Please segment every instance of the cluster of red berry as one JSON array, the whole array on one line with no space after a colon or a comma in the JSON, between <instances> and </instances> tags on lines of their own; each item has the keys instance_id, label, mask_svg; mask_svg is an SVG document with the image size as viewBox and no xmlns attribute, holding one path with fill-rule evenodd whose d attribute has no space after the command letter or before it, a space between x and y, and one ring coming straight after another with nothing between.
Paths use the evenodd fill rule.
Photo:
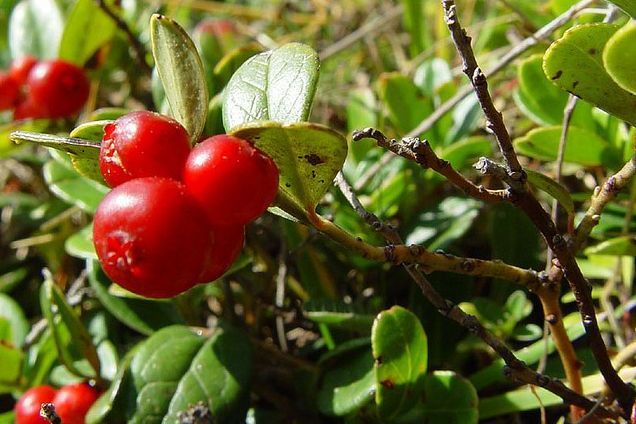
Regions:
<instances>
[{"instance_id":1,"label":"cluster of red berry","mask_svg":"<svg viewBox=\"0 0 636 424\"><path fill-rule=\"evenodd\" d=\"M187 132L178 122L156 113L143 111L127 114L106 126L100 152L100 170L105 180L113 189L101 202L94 217L93 240L102 268L111 279L128 290L147 297L161 298L174 296L198 284L215 280L227 270L239 254L244 242L244 226L262 214L276 197L279 174L274 161L247 141L226 135L219 135L204 140L191 149Z\"/></svg>"},{"instance_id":2,"label":"cluster of red berry","mask_svg":"<svg viewBox=\"0 0 636 424\"><path fill-rule=\"evenodd\" d=\"M31 388L24 393L17 402L15 406L15 420L16 424L41 424L49 422L39 415L42 403L51 403L54 405L56 414L60 417L62 423L67 424L84 424L87 412L100 395L100 391L86 383L76 383L66 385L57 390L50 386L46 385L42 385Z\"/></svg>"},{"instance_id":3,"label":"cluster of red berry","mask_svg":"<svg viewBox=\"0 0 636 424\"><path fill-rule=\"evenodd\" d=\"M39 61L32 57L26 56L13 62L9 71L0 73L0 110L14 109L14 119L39 118L62 118L72 116L80 110L88 98L90 85L84 70L70 63L60 60Z\"/></svg>"}]
</instances>

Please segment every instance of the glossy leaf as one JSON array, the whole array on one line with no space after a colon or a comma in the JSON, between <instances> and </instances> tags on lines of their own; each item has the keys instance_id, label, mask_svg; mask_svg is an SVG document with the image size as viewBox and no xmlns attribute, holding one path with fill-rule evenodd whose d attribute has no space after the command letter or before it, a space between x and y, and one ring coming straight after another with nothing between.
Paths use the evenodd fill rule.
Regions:
<instances>
[{"instance_id":1,"label":"glossy leaf","mask_svg":"<svg viewBox=\"0 0 636 424\"><path fill-rule=\"evenodd\" d=\"M527 175L528 181L534 187L547 193L559 202L560 205L566 210L568 214L574 214L574 203L568 190L562 185L556 181L539 172L527 169L525 171Z\"/></svg>"},{"instance_id":2,"label":"glossy leaf","mask_svg":"<svg viewBox=\"0 0 636 424\"><path fill-rule=\"evenodd\" d=\"M153 300L141 298L118 297L110 294L108 289L111 283L101 269L96 261L90 261L88 267L89 271L88 280L90 285L95 291L95 295L107 310L121 322L125 325L143 334L148 335L159 329L170 325L183 323L183 319L179 314L175 304L170 300Z\"/></svg>"},{"instance_id":3,"label":"glossy leaf","mask_svg":"<svg viewBox=\"0 0 636 424\"><path fill-rule=\"evenodd\" d=\"M79 66L83 66L93 55L96 51L111 39L115 33L116 25L114 21L109 17L103 11L94 0L78 0L73 7L69 15L62 35L59 53L59 58L74 63Z\"/></svg>"},{"instance_id":4,"label":"glossy leaf","mask_svg":"<svg viewBox=\"0 0 636 424\"><path fill-rule=\"evenodd\" d=\"M544 56L544 71L549 79L563 89L576 95L588 102L613 115L636 125L636 96L620 87L610 76L605 69L602 58L603 49L608 41L620 27L618 25L608 24L588 24L577 26L567 31L562 38L553 43Z\"/></svg>"},{"instance_id":5,"label":"glossy leaf","mask_svg":"<svg viewBox=\"0 0 636 424\"><path fill-rule=\"evenodd\" d=\"M617 166L620 162L619 155L606 140L592 132L578 127L571 126L568 132L564 158L565 162L569 162L587 166ZM537 159L551 161L556 160L561 132L561 126L541 127L530 131L524 136L513 141L518 153Z\"/></svg>"},{"instance_id":6,"label":"glossy leaf","mask_svg":"<svg viewBox=\"0 0 636 424\"><path fill-rule=\"evenodd\" d=\"M373 358L369 350L366 348L353 355L349 354L341 363L340 366L331 369L325 373L321 389L318 393L317 400L318 409L324 414L332 416L342 416L350 414L360 409L372 400L375 392L376 385L373 368Z\"/></svg>"},{"instance_id":7,"label":"glossy leaf","mask_svg":"<svg viewBox=\"0 0 636 424\"><path fill-rule=\"evenodd\" d=\"M624 256L636 256L636 237L632 236L622 236L605 240L593 246L588 247L584 250L585 255L601 255Z\"/></svg>"},{"instance_id":8,"label":"glossy leaf","mask_svg":"<svg viewBox=\"0 0 636 424\"><path fill-rule=\"evenodd\" d=\"M202 62L194 44L183 28L174 21L164 16L156 14L151 17L150 25L152 49L156 67L163 85L167 100L170 105L172 116L186 128L193 142L197 141L202 133L207 115L207 108L209 100Z\"/></svg>"},{"instance_id":9,"label":"glossy leaf","mask_svg":"<svg viewBox=\"0 0 636 424\"><path fill-rule=\"evenodd\" d=\"M97 259L97 255L92 240L92 225L90 225L70 236L65 242L65 250L70 255L82 259Z\"/></svg>"},{"instance_id":10,"label":"glossy leaf","mask_svg":"<svg viewBox=\"0 0 636 424\"><path fill-rule=\"evenodd\" d=\"M223 119L225 128L228 132L233 131L238 127L256 121L272 121L286 124L307 121L309 116L318 78L319 62L317 53L308 46L298 43L288 43L274 50L265 52L251 57L237 70L227 84L223 109Z\"/></svg>"},{"instance_id":11,"label":"glossy leaf","mask_svg":"<svg viewBox=\"0 0 636 424\"><path fill-rule=\"evenodd\" d=\"M21 366L23 359L23 354L21 350L16 347L9 345L11 344L0 343L0 362L2 365L0 368L0 393L8 393L12 387L16 389L21 375Z\"/></svg>"},{"instance_id":12,"label":"glossy leaf","mask_svg":"<svg viewBox=\"0 0 636 424\"><path fill-rule=\"evenodd\" d=\"M9 337L3 340L17 347L21 346L29 330L29 324L20 305L11 297L0 292L0 319L3 319L7 321L9 329Z\"/></svg>"},{"instance_id":13,"label":"glossy leaf","mask_svg":"<svg viewBox=\"0 0 636 424\"><path fill-rule=\"evenodd\" d=\"M433 424L449 424L453 423L462 424L477 423L479 419L477 392L470 382L462 377L451 371L435 371L434 373L426 376L424 380L424 393L425 399L421 406L421 408L424 418L422 422Z\"/></svg>"},{"instance_id":14,"label":"glossy leaf","mask_svg":"<svg viewBox=\"0 0 636 424\"><path fill-rule=\"evenodd\" d=\"M45 119L40 119L34 120L28 119L30 120L23 120L11 122L0 126L0 158L10 153L17 148L16 144L11 139L10 135L16 131L42 131L46 129L49 124L49 121Z\"/></svg>"},{"instance_id":15,"label":"glossy leaf","mask_svg":"<svg viewBox=\"0 0 636 424\"><path fill-rule=\"evenodd\" d=\"M72 364L75 359L86 358L94 371L90 374L84 374L85 377L100 375L100 364L96 349L86 329L78 317L68 304L63 294L50 278L46 278L43 284L40 298L41 308L51 330L55 341L59 357L69 370L75 374L82 375ZM68 331L68 340L63 333L58 332L59 326L64 326Z\"/></svg>"},{"instance_id":16,"label":"glossy leaf","mask_svg":"<svg viewBox=\"0 0 636 424\"><path fill-rule=\"evenodd\" d=\"M209 408L215 419L221 422L238 422L245 398L248 393L247 387L251 374L251 347L247 338L242 332L231 327L218 328L209 339L196 334L186 327L172 326L163 329L153 335L141 345L131 363L131 372L137 394L135 412L129 421L138 422L158 422L169 423L177 421L177 414L192 405L201 402Z\"/></svg>"},{"instance_id":17,"label":"glossy leaf","mask_svg":"<svg viewBox=\"0 0 636 424\"><path fill-rule=\"evenodd\" d=\"M492 143L488 138L480 136L473 136L455 142L446 147L439 152L440 157L450 162L451 166L456 169L463 169L476 162L479 157L486 156L490 156L492 153Z\"/></svg>"},{"instance_id":18,"label":"glossy leaf","mask_svg":"<svg viewBox=\"0 0 636 424\"><path fill-rule=\"evenodd\" d=\"M42 59L52 59L57 57L61 37L63 29L63 17L56 0L22 0L13 10L9 23L9 45L13 59L29 55Z\"/></svg>"},{"instance_id":19,"label":"glossy leaf","mask_svg":"<svg viewBox=\"0 0 636 424\"><path fill-rule=\"evenodd\" d=\"M88 122L80 125L71 131L70 138L76 138L92 142L100 148L104 133L104 127L114 121L110 120L101 120ZM79 174L105 185L107 185L103 178L100 171L98 158L80 156L69 153L73 167Z\"/></svg>"},{"instance_id":20,"label":"glossy leaf","mask_svg":"<svg viewBox=\"0 0 636 424\"><path fill-rule=\"evenodd\" d=\"M13 142L18 143L28 142L70 153L82 158L97 159L99 156L100 143L93 141L76 138L69 138L56 136L52 135L21 131L16 131L11 133L10 138Z\"/></svg>"},{"instance_id":21,"label":"glossy leaf","mask_svg":"<svg viewBox=\"0 0 636 424\"><path fill-rule=\"evenodd\" d=\"M631 21L622 28L617 31L608 41L603 52L603 61L608 73L620 87L636 95L636 21ZM633 7L636 12L636 5Z\"/></svg>"},{"instance_id":22,"label":"glossy leaf","mask_svg":"<svg viewBox=\"0 0 636 424\"><path fill-rule=\"evenodd\" d=\"M379 96L387 110L389 118L398 131L402 133L406 133L418 126L421 121L433 111L433 107L432 102L428 99L423 97L415 84L410 78L398 73L390 73L381 75L378 83L379 87Z\"/></svg>"},{"instance_id":23,"label":"glossy leaf","mask_svg":"<svg viewBox=\"0 0 636 424\"><path fill-rule=\"evenodd\" d=\"M56 196L69 203L77 206L90 213L94 213L101 200L109 190L107 187L83 176L56 161L52 160L45 164L43 171L44 177L50 189Z\"/></svg>"},{"instance_id":24,"label":"glossy leaf","mask_svg":"<svg viewBox=\"0 0 636 424\"><path fill-rule=\"evenodd\" d=\"M212 71L212 73L215 79L220 86L219 89L226 85L230 80L233 74L249 59L254 56L263 52L263 48L259 44L251 43L246 45L238 47L227 52L215 65Z\"/></svg>"},{"instance_id":25,"label":"glossy leaf","mask_svg":"<svg viewBox=\"0 0 636 424\"><path fill-rule=\"evenodd\" d=\"M427 338L419 320L413 313L399 306L395 306L390 309L382 312L377 316L372 329L372 345L373 357L375 361L374 372L377 389L375 397L379 415L383 418L389 420L398 416L403 413L417 401L423 389L424 378L427 366Z\"/></svg>"},{"instance_id":26,"label":"glossy leaf","mask_svg":"<svg viewBox=\"0 0 636 424\"><path fill-rule=\"evenodd\" d=\"M278 197L276 205L298 219L302 219L309 213L313 213L316 206L332 183L335 176L342 166L347 153L347 143L342 135L326 127L316 124L303 122L288 124L273 122L256 122L233 129L231 134L251 142L258 148L270 156L276 163L280 172Z\"/></svg>"}]
</instances>

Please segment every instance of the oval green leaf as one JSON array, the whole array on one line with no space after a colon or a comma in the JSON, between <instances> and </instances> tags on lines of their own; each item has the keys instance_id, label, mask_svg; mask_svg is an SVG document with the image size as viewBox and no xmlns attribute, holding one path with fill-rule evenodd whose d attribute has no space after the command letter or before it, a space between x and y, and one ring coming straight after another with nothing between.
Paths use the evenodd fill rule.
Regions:
<instances>
[{"instance_id":1,"label":"oval green leaf","mask_svg":"<svg viewBox=\"0 0 636 424\"><path fill-rule=\"evenodd\" d=\"M52 148L76 155L76 156L84 158L98 159L99 155L100 143L83 139L62 137L53 135L22 131L15 131L10 134L10 139L15 143L29 142Z\"/></svg>"},{"instance_id":2,"label":"oval green leaf","mask_svg":"<svg viewBox=\"0 0 636 424\"><path fill-rule=\"evenodd\" d=\"M538 189L544 191L558 201L561 205L570 215L574 214L574 203L568 190L563 185L541 173L526 168L525 170L529 183Z\"/></svg>"},{"instance_id":3,"label":"oval green leaf","mask_svg":"<svg viewBox=\"0 0 636 424\"><path fill-rule=\"evenodd\" d=\"M53 335L59 358L66 367L73 373L82 377L94 377L100 375L100 364L96 349L88 332L75 313L68 304L63 294L50 278L45 278L40 295L40 302L43 314ZM74 366L74 362L84 358L87 359L93 369L93 373L86 375ZM69 333L60 332L60 327L64 327Z\"/></svg>"},{"instance_id":4,"label":"oval green leaf","mask_svg":"<svg viewBox=\"0 0 636 424\"><path fill-rule=\"evenodd\" d=\"M92 240L92 225L90 225L70 236L65 242L65 250L70 255L82 259L97 259L97 255Z\"/></svg>"},{"instance_id":5,"label":"oval green leaf","mask_svg":"<svg viewBox=\"0 0 636 424\"><path fill-rule=\"evenodd\" d=\"M607 140L603 139L593 132L582 128L571 126L568 131L564 158L565 162L575 163L586 166L601 166L614 167L620 165L620 154L614 150ZM561 135L561 126L540 127L530 131L526 135L515 140L514 144L518 153L537 159L549 161L556 160L559 147L559 142Z\"/></svg>"},{"instance_id":6,"label":"oval green leaf","mask_svg":"<svg viewBox=\"0 0 636 424\"><path fill-rule=\"evenodd\" d=\"M379 415L383 418L389 420L403 414L418 401L424 387L424 379L427 366L428 351L426 335L417 316L402 307L395 306L390 309L382 312L377 316L372 329L372 350L375 361L374 372L377 389L376 394L376 402Z\"/></svg>"},{"instance_id":7,"label":"oval green leaf","mask_svg":"<svg viewBox=\"0 0 636 424\"><path fill-rule=\"evenodd\" d=\"M211 412L217 422L239 422L241 415L245 413L244 407L245 397L249 395L248 387L251 374L251 346L245 334L237 329L230 327L218 328L212 336L207 339L182 326L172 326L160 330L143 343L131 362L131 371L135 389L137 393L135 411L129 422L155 422L172 423L177 422L177 415L192 405L202 402Z\"/></svg>"},{"instance_id":8,"label":"oval green leaf","mask_svg":"<svg viewBox=\"0 0 636 424\"><path fill-rule=\"evenodd\" d=\"M342 135L322 125L304 122L285 124L274 122L256 122L233 129L231 134L251 142L275 161L280 173L277 206L298 219L303 220L307 213L313 213L316 206L332 183L334 178L344 162L347 152L347 143Z\"/></svg>"},{"instance_id":9,"label":"oval green leaf","mask_svg":"<svg viewBox=\"0 0 636 424\"><path fill-rule=\"evenodd\" d=\"M150 20L152 52L159 75L171 110L172 116L186 128L192 141L197 141L203 130L206 118L209 99L205 79L203 65L200 57L193 42L183 28L174 21L162 15L154 14Z\"/></svg>"},{"instance_id":10,"label":"oval green leaf","mask_svg":"<svg viewBox=\"0 0 636 424\"><path fill-rule=\"evenodd\" d=\"M9 324L10 334L8 340L13 346L20 347L22 344L29 330L29 324L21 307L12 297L3 293L0 293L0 319L5 319Z\"/></svg>"},{"instance_id":11,"label":"oval green leaf","mask_svg":"<svg viewBox=\"0 0 636 424\"><path fill-rule=\"evenodd\" d=\"M603 60L608 73L620 87L636 95L636 21L631 21L615 33L608 41L603 52Z\"/></svg>"},{"instance_id":12,"label":"oval green leaf","mask_svg":"<svg viewBox=\"0 0 636 424\"><path fill-rule=\"evenodd\" d=\"M616 24L588 24L577 26L567 31L562 38L554 42L546 52L543 65L545 74L554 83L563 89L604 110L610 114L636 125L636 96L620 87L609 75L604 66L602 54L606 44L619 28Z\"/></svg>"},{"instance_id":13,"label":"oval green leaf","mask_svg":"<svg viewBox=\"0 0 636 424\"><path fill-rule=\"evenodd\" d=\"M631 16L632 18L636 19L636 3L632 0L609 0L613 3L618 6Z\"/></svg>"},{"instance_id":14,"label":"oval green leaf","mask_svg":"<svg viewBox=\"0 0 636 424\"><path fill-rule=\"evenodd\" d=\"M87 261L89 270L88 281L96 296L105 308L116 318L126 326L142 334L149 335L162 328L175 324L180 324L184 322L172 300L152 300L141 298L120 297L110 294L109 289L111 282L101 269L97 261Z\"/></svg>"},{"instance_id":15,"label":"oval green leaf","mask_svg":"<svg viewBox=\"0 0 636 424\"><path fill-rule=\"evenodd\" d=\"M115 35L116 26L115 22L99 7L96 1L92 0L78 0L73 7L68 17L62 36L59 53L59 58L77 64L75 65L83 66L99 48L108 42Z\"/></svg>"},{"instance_id":16,"label":"oval green leaf","mask_svg":"<svg viewBox=\"0 0 636 424\"><path fill-rule=\"evenodd\" d=\"M63 16L58 5L55 0L23 0L14 7L9 23L9 45L13 59L29 55L42 59L53 59L57 57L63 26Z\"/></svg>"},{"instance_id":17,"label":"oval green leaf","mask_svg":"<svg viewBox=\"0 0 636 424\"><path fill-rule=\"evenodd\" d=\"M104 127L114 121L111 120L101 120L84 123L78 126L69 134L70 138L75 139L80 139L88 141L95 142L94 144L100 146L104 133ZM80 175L84 176L100 183L106 185L100 170L98 158L80 156L70 153L71 161L74 168Z\"/></svg>"},{"instance_id":18,"label":"oval green leaf","mask_svg":"<svg viewBox=\"0 0 636 424\"><path fill-rule=\"evenodd\" d=\"M437 424L460 423L464 424L477 423L479 419L478 402L478 397L477 392L470 382L455 373L451 371L435 371L434 373L425 377L424 384L425 401L422 406L422 411L425 418L423 421L430 424Z\"/></svg>"},{"instance_id":19,"label":"oval green leaf","mask_svg":"<svg viewBox=\"0 0 636 424\"><path fill-rule=\"evenodd\" d=\"M93 213L95 212L101 200L110 191L107 187L81 175L69 167L65 166L54 160L51 160L44 165L43 170L44 178L49 188L56 196L72 205L76 205L86 212Z\"/></svg>"},{"instance_id":20,"label":"oval green leaf","mask_svg":"<svg viewBox=\"0 0 636 424\"><path fill-rule=\"evenodd\" d=\"M298 43L288 43L275 50L262 53L248 59L233 75L226 87L223 111L223 120L225 128L228 132L239 126L256 121L272 121L289 124L308 120L319 74L319 61L317 53L309 46Z\"/></svg>"},{"instance_id":21,"label":"oval green leaf","mask_svg":"<svg viewBox=\"0 0 636 424\"><path fill-rule=\"evenodd\" d=\"M601 255L624 256L636 256L636 236L620 236L622 237L617 237L606 240L596 245L588 247L584 250L585 255Z\"/></svg>"}]
</instances>

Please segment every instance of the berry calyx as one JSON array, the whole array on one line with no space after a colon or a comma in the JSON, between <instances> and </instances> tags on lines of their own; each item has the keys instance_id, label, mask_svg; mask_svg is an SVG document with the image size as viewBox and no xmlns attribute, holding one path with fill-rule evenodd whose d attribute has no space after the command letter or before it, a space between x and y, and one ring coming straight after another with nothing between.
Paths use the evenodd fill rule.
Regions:
<instances>
[{"instance_id":1,"label":"berry calyx","mask_svg":"<svg viewBox=\"0 0 636 424\"><path fill-rule=\"evenodd\" d=\"M84 70L70 63L58 59L36 63L30 71L26 82L27 90L27 96L31 98L34 103L39 104L46 110L47 117L56 118L69 117L79 112L88 98L90 86Z\"/></svg>"},{"instance_id":2,"label":"berry calyx","mask_svg":"<svg viewBox=\"0 0 636 424\"><path fill-rule=\"evenodd\" d=\"M14 409L15 413L15 420L16 424L43 424L48 422L44 418L40 417L40 409L42 403L52 403L57 391L53 387L46 385L40 385L32 388L26 391L19 399L16 404Z\"/></svg>"},{"instance_id":3,"label":"berry calyx","mask_svg":"<svg viewBox=\"0 0 636 424\"><path fill-rule=\"evenodd\" d=\"M202 284L214 281L223 275L229 269L240 253L243 247L245 238L245 228L241 225L225 225L212 228L214 236L214 242L210 254L210 259L206 268L200 280Z\"/></svg>"},{"instance_id":4,"label":"berry calyx","mask_svg":"<svg viewBox=\"0 0 636 424\"><path fill-rule=\"evenodd\" d=\"M184 182L189 192L207 214L212 225L244 225L261 215L272 202L277 194L279 173L275 163L270 157L246 141L229 135L218 135L205 140L194 147L187 160L184 172Z\"/></svg>"},{"instance_id":5,"label":"berry calyx","mask_svg":"<svg viewBox=\"0 0 636 424\"><path fill-rule=\"evenodd\" d=\"M171 179L151 177L134 179L118 186L106 195L98 207L94 218L93 239L97 254L104 271L113 281L130 291L145 297L160 298L172 297L188 289L200 281L203 271L207 268L213 241L213 236L204 214L188 195L183 184Z\"/></svg>"},{"instance_id":6,"label":"berry calyx","mask_svg":"<svg viewBox=\"0 0 636 424\"><path fill-rule=\"evenodd\" d=\"M190 145L187 131L177 121L153 112L140 111L130 113L119 118L110 124L106 125L100 152L99 163L101 172L105 180L111 187L115 187L134 178L157 176L171 178L177 180L181 179L185 162L190 151Z\"/></svg>"},{"instance_id":7,"label":"berry calyx","mask_svg":"<svg viewBox=\"0 0 636 424\"><path fill-rule=\"evenodd\" d=\"M53 401L57 415L60 417L62 423L67 424L84 424L86 414L95 401L99 398L100 392L95 388L86 383L78 383L66 385L59 389L55 395Z\"/></svg>"},{"instance_id":8,"label":"berry calyx","mask_svg":"<svg viewBox=\"0 0 636 424\"><path fill-rule=\"evenodd\" d=\"M20 87L17 81L9 74L4 73L0 73L0 110L5 110L10 109L14 107L19 97Z\"/></svg>"},{"instance_id":9,"label":"berry calyx","mask_svg":"<svg viewBox=\"0 0 636 424\"><path fill-rule=\"evenodd\" d=\"M10 69L10 74L20 85L25 84L28 78L29 74L32 69L38 62L36 58L32 56L23 56L16 59L12 62Z\"/></svg>"}]
</instances>

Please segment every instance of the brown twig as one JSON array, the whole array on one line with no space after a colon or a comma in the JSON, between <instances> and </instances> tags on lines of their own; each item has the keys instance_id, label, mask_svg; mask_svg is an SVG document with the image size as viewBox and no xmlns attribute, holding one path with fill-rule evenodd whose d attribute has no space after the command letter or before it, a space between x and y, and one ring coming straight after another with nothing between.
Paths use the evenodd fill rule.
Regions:
<instances>
[{"instance_id":1,"label":"brown twig","mask_svg":"<svg viewBox=\"0 0 636 424\"><path fill-rule=\"evenodd\" d=\"M564 237L560 235L550 217L537 200L526 188L526 175L519 163L501 113L495 107L489 92L486 78L478 66L470 43L471 39L462 28L457 16L455 2L451 0L442 0L446 22L463 64L463 70L471 81L487 121L487 127L494 134L507 165L509 177L520 184L511 187L512 191L510 200L528 216L539 230L549 247L554 253L575 296L590 347L598 366L608 385L617 398L625 414L629 414L635 395L633 388L622 380L612 365L596 319L589 282L584 277Z\"/></svg>"},{"instance_id":2,"label":"brown twig","mask_svg":"<svg viewBox=\"0 0 636 424\"><path fill-rule=\"evenodd\" d=\"M607 204L615 198L618 193L630 182L636 172L636 156L633 156L617 173L609 177L602 186L596 187L592 196L590 205L583 218L577 227L576 230L572 248L574 252L578 251L583 245L588 236L594 227L599 223L600 215Z\"/></svg>"},{"instance_id":3,"label":"brown twig","mask_svg":"<svg viewBox=\"0 0 636 424\"><path fill-rule=\"evenodd\" d=\"M466 329L480 338L492 348L506 363L505 371L507 376L522 383L540 386L560 397L569 404L576 405L587 410L591 410L596 406L595 402L569 389L560 381L533 371L517 358L511 350L499 339L491 333L473 316L467 314L451 302L440 295L433 287L416 265L404 265L403 266L428 300L441 314L456 322ZM391 244L402 243L400 236L394 228L385 224L376 216L364 208L343 175L339 173L336 179L336 183L345 197L360 217L383 236L387 242ZM612 413L604 408L595 410L599 417L612 417Z\"/></svg>"},{"instance_id":4,"label":"brown twig","mask_svg":"<svg viewBox=\"0 0 636 424\"><path fill-rule=\"evenodd\" d=\"M146 61L146 50L142 43L138 39L124 20L114 11L110 7L105 0L95 0L100 8L116 25L119 29L125 33L135 53L136 58L145 73L151 74L152 70Z\"/></svg>"}]
</instances>

